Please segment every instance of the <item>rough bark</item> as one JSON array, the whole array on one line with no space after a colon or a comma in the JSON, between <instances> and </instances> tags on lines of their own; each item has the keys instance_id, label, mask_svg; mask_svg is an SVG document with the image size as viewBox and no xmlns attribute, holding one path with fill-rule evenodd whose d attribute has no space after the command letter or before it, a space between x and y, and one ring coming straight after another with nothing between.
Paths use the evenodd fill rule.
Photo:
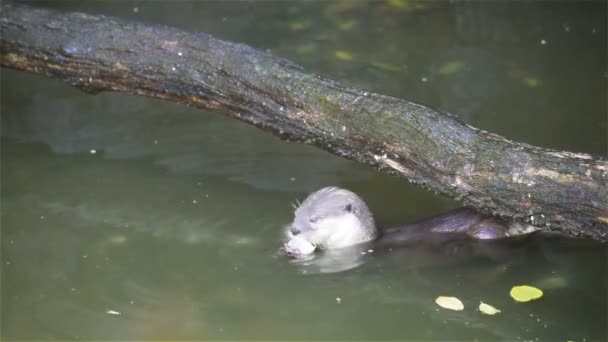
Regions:
<instances>
[{"instance_id":1,"label":"rough bark","mask_svg":"<svg viewBox=\"0 0 608 342\"><path fill-rule=\"evenodd\" d=\"M340 83L307 72L294 63L248 46L220 40L204 33L192 33L173 28L127 21L110 17L77 13L64 13L14 4L1 4L0 9L1 49L0 62L2 66L56 77L88 92L118 91L160 98L228 115L274 133L286 140L303 142L395 175L490 214L527 222L547 230L556 230L572 235L587 236L604 241L608 239L608 160L604 157L551 150L511 141L503 137L471 127L450 115L413 102L351 88Z\"/></svg>"}]
</instances>

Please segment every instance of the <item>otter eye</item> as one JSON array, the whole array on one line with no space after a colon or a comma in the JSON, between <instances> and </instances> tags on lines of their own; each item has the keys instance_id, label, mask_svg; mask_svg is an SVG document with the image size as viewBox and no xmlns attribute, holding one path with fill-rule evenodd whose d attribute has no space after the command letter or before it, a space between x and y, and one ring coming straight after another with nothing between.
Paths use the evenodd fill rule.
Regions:
<instances>
[{"instance_id":1,"label":"otter eye","mask_svg":"<svg viewBox=\"0 0 608 342\"><path fill-rule=\"evenodd\" d=\"M348 203L350 204L347 204L344 208L344 210L348 212L352 212L352 204Z\"/></svg>"},{"instance_id":2,"label":"otter eye","mask_svg":"<svg viewBox=\"0 0 608 342\"><path fill-rule=\"evenodd\" d=\"M312 223L315 223L316 222L321 218L317 216L316 217L312 217L308 220Z\"/></svg>"}]
</instances>

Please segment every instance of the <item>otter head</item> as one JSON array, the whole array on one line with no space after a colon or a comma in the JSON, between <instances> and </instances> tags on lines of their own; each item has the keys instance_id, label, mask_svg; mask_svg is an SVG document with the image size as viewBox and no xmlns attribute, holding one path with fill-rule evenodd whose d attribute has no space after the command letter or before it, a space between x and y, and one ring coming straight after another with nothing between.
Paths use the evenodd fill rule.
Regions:
<instances>
[{"instance_id":1,"label":"otter head","mask_svg":"<svg viewBox=\"0 0 608 342\"><path fill-rule=\"evenodd\" d=\"M287 233L289 240L305 246L306 242L318 249L324 250L347 247L374 240L377 236L377 232L372 215L364 201L353 192L335 187L327 187L310 194L295 211L294 219L288 228ZM289 247L289 242L285 245Z\"/></svg>"}]
</instances>

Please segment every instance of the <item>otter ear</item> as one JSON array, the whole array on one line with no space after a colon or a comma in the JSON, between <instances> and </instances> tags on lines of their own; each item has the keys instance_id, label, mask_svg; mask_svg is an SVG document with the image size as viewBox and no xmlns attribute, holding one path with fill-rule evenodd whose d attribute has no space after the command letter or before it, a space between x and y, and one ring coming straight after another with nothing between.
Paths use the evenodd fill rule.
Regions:
<instances>
[{"instance_id":1,"label":"otter ear","mask_svg":"<svg viewBox=\"0 0 608 342\"><path fill-rule=\"evenodd\" d=\"M344 208L345 211L348 212L353 212L354 209L351 203L348 203Z\"/></svg>"}]
</instances>

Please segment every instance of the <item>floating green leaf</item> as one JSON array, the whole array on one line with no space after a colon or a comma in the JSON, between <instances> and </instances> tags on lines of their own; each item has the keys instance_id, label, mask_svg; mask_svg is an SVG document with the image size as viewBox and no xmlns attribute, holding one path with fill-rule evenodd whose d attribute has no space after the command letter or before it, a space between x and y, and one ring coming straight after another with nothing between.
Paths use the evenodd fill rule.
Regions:
<instances>
[{"instance_id":1,"label":"floating green leaf","mask_svg":"<svg viewBox=\"0 0 608 342\"><path fill-rule=\"evenodd\" d=\"M480 302L479 309L482 313L489 315L494 315L501 312L501 310L497 309L494 307L490 305L483 302Z\"/></svg>"},{"instance_id":2,"label":"floating green leaf","mask_svg":"<svg viewBox=\"0 0 608 342\"><path fill-rule=\"evenodd\" d=\"M352 54L346 51L342 50L336 50L334 54L335 54L335 57L341 60L346 61L350 61L354 58Z\"/></svg>"},{"instance_id":3,"label":"floating green leaf","mask_svg":"<svg viewBox=\"0 0 608 342\"><path fill-rule=\"evenodd\" d=\"M443 308L457 311L461 311L465 308L463 304L458 298L454 297L442 296L440 296L435 299L436 304L442 307Z\"/></svg>"},{"instance_id":4,"label":"floating green leaf","mask_svg":"<svg viewBox=\"0 0 608 342\"><path fill-rule=\"evenodd\" d=\"M515 300L519 302L526 302L540 298L543 296L543 291L535 287L526 285L522 285L520 286L514 286L510 292L510 296Z\"/></svg>"},{"instance_id":5,"label":"floating green leaf","mask_svg":"<svg viewBox=\"0 0 608 342\"><path fill-rule=\"evenodd\" d=\"M464 62L460 61L451 61L441 66L439 70L438 71L439 74L444 75L450 75L462 71L465 65Z\"/></svg>"}]
</instances>

